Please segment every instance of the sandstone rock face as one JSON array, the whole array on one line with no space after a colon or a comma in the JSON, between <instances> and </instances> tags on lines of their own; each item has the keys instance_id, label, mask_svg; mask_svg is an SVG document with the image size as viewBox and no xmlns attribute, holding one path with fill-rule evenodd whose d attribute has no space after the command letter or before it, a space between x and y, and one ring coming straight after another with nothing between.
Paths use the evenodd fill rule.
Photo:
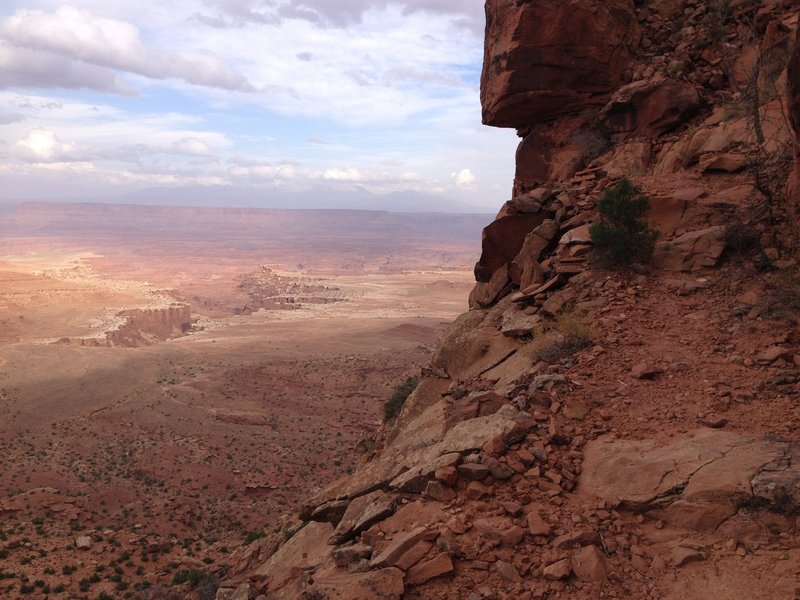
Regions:
<instances>
[{"instance_id":1,"label":"sandstone rock face","mask_svg":"<svg viewBox=\"0 0 800 600\"><path fill-rule=\"evenodd\" d=\"M798 465L792 459L798 451L788 444L755 439L738 434L714 430L704 430L666 446L653 440L642 441L598 440L587 445L581 489L614 505L638 511L653 511L665 522L676 527L699 531L714 531L748 502L772 503L783 510L794 505L800 496Z\"/></svg>"},{"instance_id":2,"label":"sandstone rock face","mask_svg":"<svg viewBox=\"0 0 800 600\"><path fill-rule=\"evenodd\" d=\"M328 523L315 523L311 522L291 538L291 542L284 545L268 560L255 571L255 576L265 579L269 590L278 590L293 578L293 570L312 568L323 562L329 554L329 547L326 541L333 531L333 526Z\"/></svg>"},{"instance_id":3,"label":"sandstone rock face","mask_svg":"<svg viewBox=\"0 0 800 600\"><path fill-rule=\"evenodd\" d=\"M108 343L113 346L136 347L151 344L184 334L191 329L191 313L189 305L182 304L177 306L149 309L132 309L120 312L118 316L125 318L125 323L117 329L106 334Z\"/></svg>"},{"instance_id":4,"label":"sandstone rock face","mask_svg":"<svg viewBox=\"0 0 800 600\"><path fill-rule=\"evenodd\" d=\"M657 243L653 259L655 264L661 268L672 271L694 271L704 268L716 266L725 248L724 239L725 229L722 225L701 230L690 232L669 241Z\"/></svg>"},{"instance_id":5,"label":"sandstone rock face","mask_svg":"<svg viewBox=\"0 0 800 600\"><path fill-rule=\"evenodd\" d=\"M588 104L602 104L618 86L640 34L632 0L546 0L522 3L511 0L489 0L486 4L486 39L481 89L484 124L502 127L523 127L580 109Z\"/></svg>"},{"instance_id":6,"label":"sandstone rock face","mask_svg":"<svg viewBox=\"0 0 800 600\"><path fill-rule=\"evenodd\" d=\"M603 135L582 115L564 115L553 121L535 124L525 135L518 147L516 155L515 190L519 193L533 189L544 183L562 181L568 179L585 165L586 161L597 156L606 145Z\"/></svg>"},{"instance_id":7,"label":"sandstone rock face","mask_svg":"<svg viewBox=\"0 0 800 600\"><path fill-rule=\"evenodd\" d=\"M485 228L483 232L481 257L475 268L475 277L478 282L488 283L499 269L512 262L519 252L527 235L545 219L544 214L519 214L498 219Z\"/></svg>"},{"instance_id":8,"label":"sandstone rock face","mask_svg":"<svg viewBox=\"0 0 800 600\"><path fill-rule=\"evenodd\" d=\"M681 124L697 112L701 103L699 95L694 87L688 83L670 80L651 81L641 80L624 86L617 91L601 113L609 128L623 138L634 135L641 135L655 137Z\"/></svg>"},{"instance_id":9,"label":"sandstone rock face","mask_svg":"<svg viewBox=\"0 0 800 600\"><path fill-rule=\"evenodd\" d=\"M795 167L789 182L789 195L794 201L795 212L800 206L800 30L798 30L794 50L787 69L787 101L789 120L794 132L794 147Z\"/></svg>"}]
</instances>

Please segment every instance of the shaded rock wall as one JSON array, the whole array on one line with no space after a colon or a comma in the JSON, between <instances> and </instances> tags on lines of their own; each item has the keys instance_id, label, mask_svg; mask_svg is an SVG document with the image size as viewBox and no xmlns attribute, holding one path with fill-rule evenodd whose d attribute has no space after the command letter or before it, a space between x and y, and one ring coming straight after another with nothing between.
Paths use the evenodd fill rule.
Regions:
<instances>
[{"instance_id":1,"label":"shaded rock wall","mask_svg":"<svg viewBox=\"0 0 800 600\"><path fill-rule=\"evenodd\" d=\"M126 318L126 323L114 331L107 333L107 340L110 345L133 347L151 344L184 334L191 329L191 313L189 304L169 307L149 309L133 309L124 311L119 315Z\"/></svg>"},{"instance_id":2,"label":"shaded rock wall","mask_svg":"<svg viewBox=\"0 0 800 600\"><path fill-rule=\"evenodd\" d=\"M792 200L796 217L800 211L800 29L795 40L794 49L787 70L787 107L789 120L792 126L794 135L794 144L793 149L795 165L789 184L788 194Z\"/></svg>"},{"instance_id":3,"label":"shaded rock wall","mask_svg":"<svg viewBox=\"0 0 800 600\"><path fill-rule=\"evenodd\" d=\"M589 104L602 104L618 86L639 36L633 0L548 0L532 2L510 2L506 0L489 0L486 4L486 39L481 91L484 124L502 127L522 127L579 109Z\"/></svg>"}]
</instances>

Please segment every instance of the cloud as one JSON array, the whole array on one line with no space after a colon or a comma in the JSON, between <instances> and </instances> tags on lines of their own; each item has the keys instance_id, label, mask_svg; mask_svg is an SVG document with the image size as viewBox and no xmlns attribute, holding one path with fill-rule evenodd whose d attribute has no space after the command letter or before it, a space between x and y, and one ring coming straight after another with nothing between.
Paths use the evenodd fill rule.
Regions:
<instances>
[{"instance_id":1,"label":"cloud","mask_svg":"<svg viewBox=\"0 0 800 600\"><path fill-rule=\"evenodd\" d=\"M17 141L14 154L17 157L28 162L37 163L72 162L79 160L75 152L75 145L62 143L54 132L43 128L29 130L26 135Z\"/></svg>"},{"instance_id":2,"label":"cloud","mask_svg":"<svg viewBox=\"0 0 800 600\"><path fill-rule=\"evenodd\" d=\"M477 179L469 169L464 168L459 171L451 173L451 178L457 187L468 188L475 188L477 183Z\"/></svg>"},{"instance_id":3,"label":"cloud","mask_svg":"<svg viewBox=\"0 0 800 600\"><path fill-rule=\"evenodd\" d=\"M448 16L458 25L469 28L475 35L481 35L483 27L483 3L475 0L338 0L334 3L330 0L206 0L206 4L217 12L212 16L196 13L192 16L197 21L216 28L239 28L255 24L275 24L284 20L304 20L321 27L345 28L361 24L367 13L386 10L390 6L398 6L405 15L421 12Z\"/></svg>"},{"instance_id":4,"label":"cloud","mask_svg":"<svg viewBox=\"0 0 800 600\"><path fill-rule=\"evenodd\" d=\"M58 55L39 52L10 45L0 38L0 90L15 87L86 89L123 95L132 95L136 93L135 89L121 80L117 73L110 69L75 61Z\"/></svg>"},{"instance_id":5,"label":"cloud","mask_svg":"<svg viewBox=\"0 0 800 600\"><path fill-rule=\"evenodd\" d=\"M0 35L6 43L44 56L32 57L51 64L69 60L102 68L132 73L151 79L177 78L196 85L235 91L251 92L255 90L244 76L229 67L219 59L206 53L171 52L154 50L142 42L138 28L126 22L96 16L81 9L65 6L52 13L36 10L21 9L0 23ZM113 79L113 74L94 71L94 75ZM46 83L51 80L45 79L39 83ZM44 70L52 73L52 68ZM106 80L106 89L110 82Z\"/></svg>"},{"instance_id":6,"label":"cloud","mask_svg":"<svg viewBox=\"0 0 800 600\"><path fill-rule=\"evenodd\" d=\"M341 181L350 181L352 182L363 181L365 178L364 174L357 168L332 168L327 170L322 174L322 178L326 180Z\"/></svg>"},{"instance_id":7,"label":"cloud","mask_svg":"<svg viewBox=\"0 0 800 600\"><path fill-rule=\"evenodd\" d=\"M458 22L471 27L483 18L482 4L474 1L456 0L340 0L334 3L329 0L291 0L280 5L278 12L282 17L305 18L324 25L339 27L345 27L360 24L368 11L384 10L391 4L399 5L406 16L415 12L423 12L453 16L458 18Z\"/></svg>"},{"instance_id":8,"label":"cloud","mask_svg":"<svg viewBox=\"0 0 800 600\"><path fill-rule=\"evenodd\" d=\"M7 125L24 121L26 119L25 115L18 113L0 113L0 125Z\"/></svg>"},{"instance_id":9,"label":"cloud","mask_svg":"<svg viewBox=\"0 0 800 600\"><path fill-rule=\"evenodd\" d=\"M212 151L206 143L197 138L192 137L188 137L176 141L172 146L171 151L176 154L199 157L205 157L212 156Z\"/></svg>"}]
</instances>

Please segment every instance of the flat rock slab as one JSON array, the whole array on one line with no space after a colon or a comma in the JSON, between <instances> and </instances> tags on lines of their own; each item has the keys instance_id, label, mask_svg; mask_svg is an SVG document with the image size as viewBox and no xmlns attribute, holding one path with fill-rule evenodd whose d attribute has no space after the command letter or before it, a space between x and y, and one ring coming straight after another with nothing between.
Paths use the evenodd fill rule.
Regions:
<instances>
[{"instance_id":1,"label":"flat rock slab","mask_svg":"<svg viewBox=\"0 0 800 600\"><path fill-rule=\"evenodd\" d=\"M262 565L254 573L255 578L267 580L267 590L272 591L279 589L292 579L296 571L314 568L324 562L329 556L330 548L326 543L334 528L330 523L312 522L299 531Z\"/></svg>"},{"instance_id":2,"label":"flat rock slab","mask_svg":"<svg viewBox=\"0 0 800 600\"><path fill-rule=\"evenodd\" d=\"M742 503L757 494L760 499L774 502L760 485L754 487L754 482L781 480L782 489L791 488L800 490L800 470L791 460L793 450L788 444L757 439L730 432L705 429L666 445L656 440L632 441L601 438L587 444L579 488L582 493L597 497L622 508L639 511L662 509L664 521L689 529L713 530L723 521L734 514Z\"/></svg>"},{"instance_id":3,"label":"flat rock slab","mask_svg":"<svg viewBox=\"0 0 800 600\"><path fill-rule=\"evenodd\" d=\"M393 496L379 490L355 499L351 501L341 521L328 542L332 544L340 544L351 539L374 523L391 515L394 511L395 504Z\"/></svg>"},{"instance_id":4,"label":"flat rock slab","mask_svg":"<svg viewBox=\"0 0 800 600\"><path fill-rule=\"evenodd\" d=\"M405 589L402 570L394 568L387 568L363 573L355 573L315 579L310 589L304 591L303 596L294 596L306 598L329 598L339 600L363 600L368 598L376 600L399 600L403 596Z\"/></svg>"}]
</instances>

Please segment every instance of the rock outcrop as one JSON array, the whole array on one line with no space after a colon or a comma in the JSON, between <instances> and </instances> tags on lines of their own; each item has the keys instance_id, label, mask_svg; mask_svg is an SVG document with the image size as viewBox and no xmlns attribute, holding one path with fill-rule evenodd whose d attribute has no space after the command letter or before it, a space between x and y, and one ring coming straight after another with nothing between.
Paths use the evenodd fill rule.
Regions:
<instances>
[{"instance_id":1,"label":"rock outcrop","mask_svg":"<svg viewBox=\"0 0 800 600\"><path fill-rule=\"evenodd\" d=\"M191 312L190 307L187 303L174 306L148 309L133 309L122 311L119 316L125 318L125 323L116 329L106 334L108 345L134 347L151 344L187 333L191 328Z\"/></svg>"},{"instance_id":2,"label":"rock outcrop","mask_svg":"<svg viewBox=\"0 0 800 600\"><path fill-rule=\"evenodd\" d=\"M794 131L794 144L793 148L794 162L794 168L788 186L788 196L792 198L796 217L800 214L800 31L799 29L795 39L794 50L787 69L787 105L788 117Z\"/></svg>"},{"instance_id":3,"label":"rock outcrop","mask_svg":"<svg viewBox=\"0 0 800 600\"><path fill-rule=\"evenodd\" d=\"M639 31L632 0L548 0L535 2L509 2L505 0L489 0L486 4L486 39L481 91L484 124L503 127L522 127L581 109L590 104L602 104L618 86L638 41Z\"/></svg>"}]
</instances>

